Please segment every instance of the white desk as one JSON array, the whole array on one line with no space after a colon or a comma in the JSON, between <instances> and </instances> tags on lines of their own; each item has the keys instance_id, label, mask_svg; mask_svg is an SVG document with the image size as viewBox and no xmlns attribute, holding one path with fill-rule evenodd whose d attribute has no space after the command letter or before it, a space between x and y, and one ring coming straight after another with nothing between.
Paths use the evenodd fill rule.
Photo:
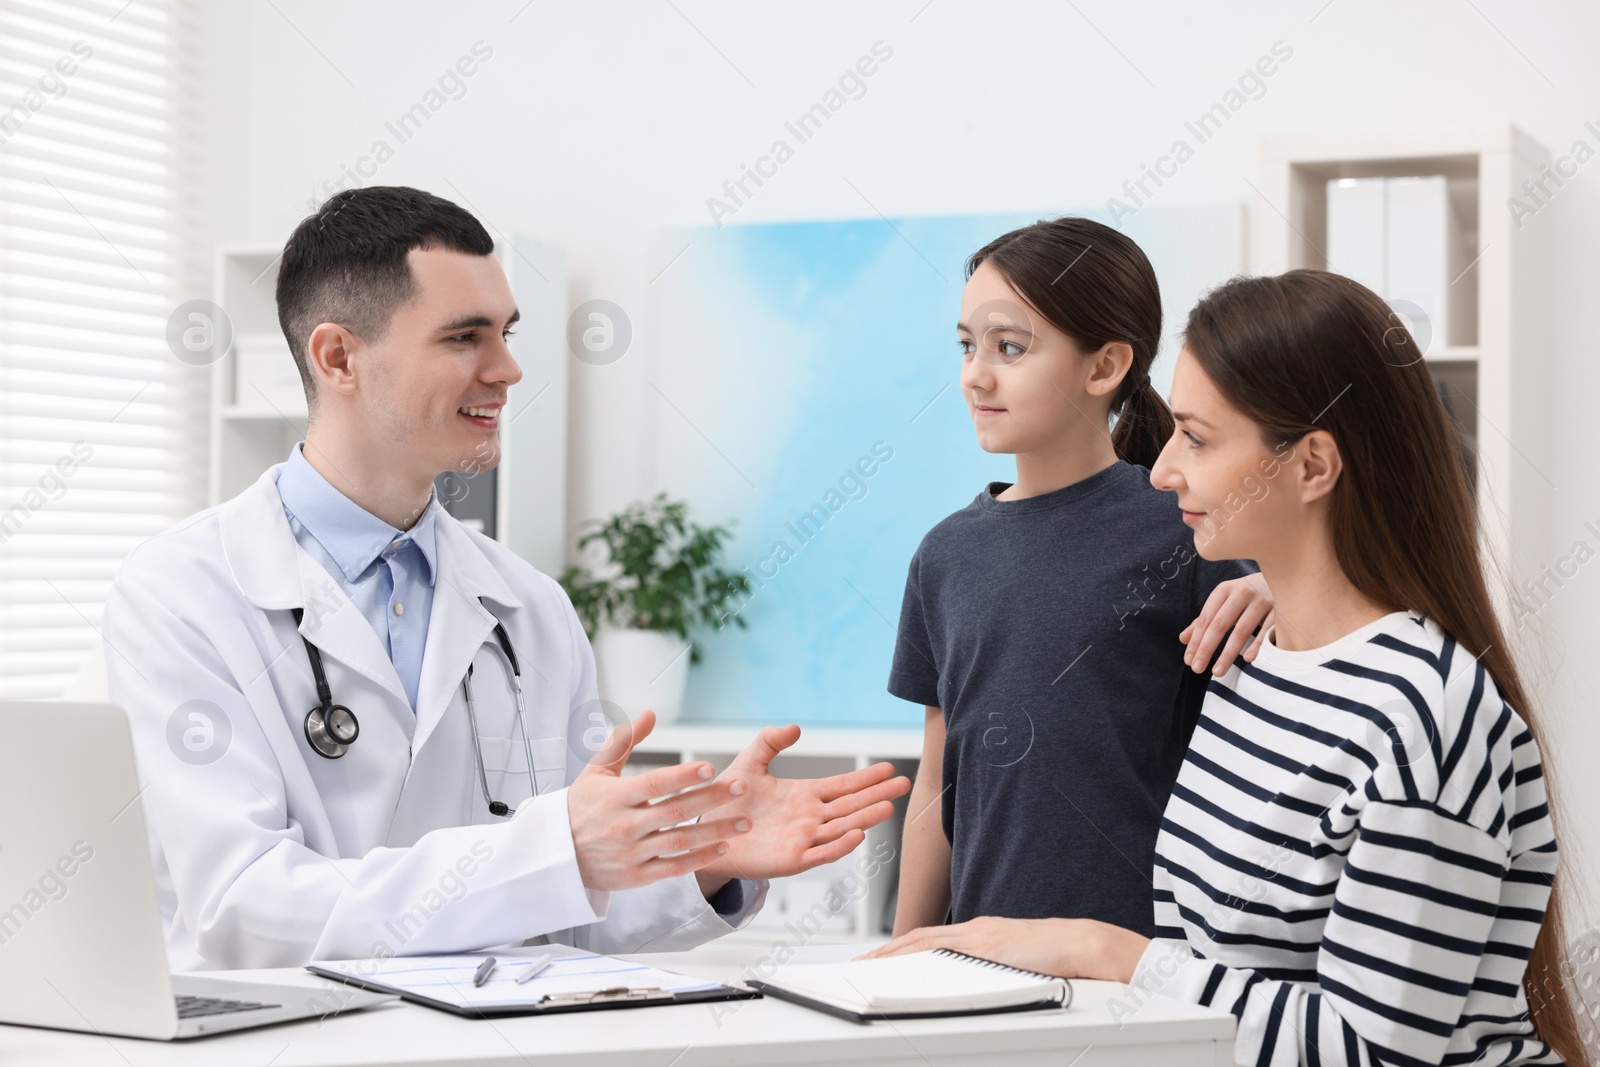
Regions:
<instances>
[{"instance_id":1,"label":"white desk","mask_svg":"<svg viewBox=\"0 0 1600 1067\"><path fill-rule=\"evenodd\" d=\"M963 1064L1069 1067L1224 1067L1232 1063L1234 1018L1228 1013L1155 996L1130 1012L1112 1013L1111 998L1121 997L1132 1007L1126 987L1116 983L1076 981L1073 1006L1066 1011L856 1024L769 997L759 1000L613 1010L548 1017L472 1020L401 1002L338 1016L179 1042L149 1042L0 1025L0 1064L105 1065L112 1067L179 1065L278 1067L465 1064L522 1067L559 1063L601 1067L688 1067L736 1065L870 1064L874 1067L942 1067ZM640 957L669 969L733 982L771 947L710 945L691 952ZM233 972L238 977L303 985L312 993L327 983L301 970ZM795 963L849 959L861 946L815 946L796 950Z\"/></svg>"}]
</instances>

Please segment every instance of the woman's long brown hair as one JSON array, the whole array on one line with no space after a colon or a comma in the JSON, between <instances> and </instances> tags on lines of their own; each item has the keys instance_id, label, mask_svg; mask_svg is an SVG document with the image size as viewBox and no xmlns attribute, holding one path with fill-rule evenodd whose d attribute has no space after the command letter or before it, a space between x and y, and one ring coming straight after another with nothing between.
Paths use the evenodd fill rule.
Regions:
<instances>
[{"instance_id":1,"label":"woman's long brown hair","mask_svg":"<svg viewBox=\"0 0 1600 1067\"><path fill-rule=\"evenodd\" d=\"M965 266L968 278L984 261L992 264L1020 296L1057 329L1070 336L1084 353L1096 352L1110 341L1130 344L1134 358L1110 402L1117 419L1111 438L1118 459L1152 469L1174 428L1170 410L1148 377L1161 340L1162 311L1159 286L1153 267L1137 244L1115 229L1082 217L1063 217L1022 227L1000 236L970 256Z\"/></svg>"},{"instance_id":2,"label":"woman's long brown hair","mask_svg":"<svg viewBox=\"0 0 1600 1067\"><path fill-rule=\"evenodd\" d=\"M1489 596L1479 547L1477 511L1467 481L1459 434L1446 414L1423 358L1408 330L1379 296L1348 278L1318 270L1296 270L1274 277L1237 278L1208 294L1189 314L1184 345L1229 403L1261 426L1269 447L1295 441L1314 429L1326 430L1335 440L1345 465L1329 501L1332 538L1340 567L1360 593L1381 605L1426 615L1480 661L1504 699L1524 720L1543 754L1539 725ZM1561 876L1556 877L1523 980L1538 1035L1574 1067L1591 1067L1580 1035L1564 953ZM1548 760L1543 766L1552 821L1557 816Z\"/></svg>"}]
</instances>

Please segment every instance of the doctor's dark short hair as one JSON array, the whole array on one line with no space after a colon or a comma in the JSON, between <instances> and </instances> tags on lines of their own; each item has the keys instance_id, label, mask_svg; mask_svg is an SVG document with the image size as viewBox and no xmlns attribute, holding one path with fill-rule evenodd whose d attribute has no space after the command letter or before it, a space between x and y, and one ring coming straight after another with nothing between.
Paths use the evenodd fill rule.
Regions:
<instances>
[{"instance_id":1,"label":"doctor's dark short hair","mask_svg":"<svg viewBox=\"0 0 1600 1067\"><path fill-rule=\"evenodd\" d=\"M371 343L383 339L395 311L414 295L407 257L411 249L441 249L475 255L493 254L492 237L471 213L440 197L411 187L383 186L341 190L299 224L284 247L277 280L276 298L279 320L300 374L309 404L315 405L316 385L308 363L308 335L322 322L337 323Z\"/></svg>"}]
</instances>

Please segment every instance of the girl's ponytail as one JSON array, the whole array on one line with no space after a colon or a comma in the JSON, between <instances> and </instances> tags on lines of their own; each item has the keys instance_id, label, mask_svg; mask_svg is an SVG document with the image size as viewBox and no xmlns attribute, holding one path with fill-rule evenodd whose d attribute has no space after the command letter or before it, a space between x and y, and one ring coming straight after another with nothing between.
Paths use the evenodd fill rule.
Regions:
<instances>
[{"instance_id":1,"label":"girl's ponytail","mask_svg":"<svg viewBox=\"0 0 1600 1067\"><path fill-rule=\"evenodd\" d=\"M1085 218L1066 217L1038 222L1002 235L971 256L965 265L968 278L985 261L997 269L1024 300L1054 327L1071 337L1083 352L1094 353L1110 342L1128 343L1134 357L1108 409L1117 419L1112 441L1119 459L1151 468L1174 429L1169 409L1150 383L1149 373L1161 338L1162 316L1159 287L1153 267L1137 244L1117 230Z\"/></svg>"},{"instance_id":2,"label":"girl's ponytail","mask_svg":"<svg viewBox=\"0 0 1600 1067\"><path fill-rule=\"evenodd\" d=\"M1130 385L1127 379L1134 377L1131 369L1119 393L1125 392L1112 435L1112 442L1118 458L1126 462L1153 469L1155 463L1174 431L1175 425L1170 409L1151 383L1147 372Z\"/></svg>"}]
</instances>

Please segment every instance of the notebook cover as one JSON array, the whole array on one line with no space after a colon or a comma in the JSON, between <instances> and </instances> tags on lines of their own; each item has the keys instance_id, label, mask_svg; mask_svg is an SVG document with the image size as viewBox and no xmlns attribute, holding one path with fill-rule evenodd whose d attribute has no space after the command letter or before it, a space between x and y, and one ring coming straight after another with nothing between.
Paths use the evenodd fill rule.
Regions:
<instances>
[{"instance_id":1,"label":"notebook cover","mask_svg":"<svg viewBox=\"0 0 1600 1067\"><path fill-rule=\"evenodd\" d=\"M895 1020L941 1018L976 1015L998 1014L1049 1009L1062 1009L1071 1002L1070 985L1065 1000L1049 1000L996 1008L950 1010L944 1011L907 1013L861 1013L836 1005L816 1000L786 989L782 989L760 980L751 980L751 986L773 997L785 1000L857 1023L867 1024L877 1020Z\"/></svg>"},{"instance_id":2,"label":"notebook cover","mask_svg":"<svg viewBox=\"0 0 1600 1067\"><path fill-rule=\"evenodd\" d=\"M889 1020L951 1017L1041 1010L1047 1008L1068 1008L1072 1003L1074 991L1070 980L1000 963L953 949L941 948L933 952L981 965L1063 983L1062 999L1038 1001L1026 1004L991 1008L947 1010L926 1012L860 1013L844 1007L817 1000L799 993L778 987L770 983L757 980L749 981L751 986L771 995L858 1023L867 1023L877 1019Z\"/></svg>"}]
</instances>

